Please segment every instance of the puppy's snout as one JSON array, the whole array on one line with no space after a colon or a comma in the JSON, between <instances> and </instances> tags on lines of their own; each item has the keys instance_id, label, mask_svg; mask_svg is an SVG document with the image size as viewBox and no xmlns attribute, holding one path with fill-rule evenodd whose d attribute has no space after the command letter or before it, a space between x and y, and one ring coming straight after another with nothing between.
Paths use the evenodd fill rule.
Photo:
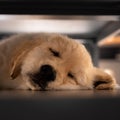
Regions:
<instances>
[{"instance_id":1,"label":"puppy's snout","mask_svg":"<svg viewBox=\"0 0 120 120\"><path fill-rule=\"evenodd\" d=\"M55 80L56 76L56 72L52 66L50 65L45 65L41 66L39 71L35 74L34 75L30 75L33 81L37 84L43 89L41 90L45 90L46 85L47 87L48 82L53 81Z\"/></svg>"},{"instance_id":2,"label":"puppy's snout","mask_svg":"<svg viewBox=\"0 0 120 120\"><path fill-rule=\"evenodd\" d=\"M54 81L56 77L56 72L52 66L50 65L43 65L42 67L41 65L40 72L40 73L42 77L46 82L49 81Z\"/></svg>"}]
</instances>

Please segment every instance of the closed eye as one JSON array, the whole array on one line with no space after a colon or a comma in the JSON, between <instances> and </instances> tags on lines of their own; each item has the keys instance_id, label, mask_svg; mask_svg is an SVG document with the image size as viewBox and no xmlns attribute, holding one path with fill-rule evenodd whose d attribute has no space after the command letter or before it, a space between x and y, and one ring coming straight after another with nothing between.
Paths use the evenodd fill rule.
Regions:
<instances>
[{"instance_id":1,"label":"closed eye","mask_svg":"<svg viewBox=\"0 0 120 120\"><path fill-rule=\"evenodd\" d=\"M68 73L68 77L69 77L73 79L75 78L72 73Z\"/></svg>"},{"instance_id":2,"label":"closed eye","mask_svg":"<svg viewBox=\"0 0 120 120\"><path fill-rule=\"evenodd\" d=\"M50 52L54 55L52 56L59 57L60 57L60 53L59 52L54 50L51 48L49 48Z\"/></svg>"}]
</instances>

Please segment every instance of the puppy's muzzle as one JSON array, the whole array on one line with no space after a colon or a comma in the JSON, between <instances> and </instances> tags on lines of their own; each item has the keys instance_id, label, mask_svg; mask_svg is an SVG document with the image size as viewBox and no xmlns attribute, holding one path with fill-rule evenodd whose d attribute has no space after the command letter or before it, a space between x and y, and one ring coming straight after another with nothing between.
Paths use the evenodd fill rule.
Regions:
<instances>
[{"instance_id":1,"label":"puppy's muzzle","mask_svg":"<svg viewBox=\"0 0 120 120\"><path fill-rule=\"evenodd\" d=\"M56 78L56 72L52 66L50 65L45 65L41 66L41 67L38 73L34 74L32 80L42 88L42 90L45 90L46 85L47 87L48 82L54 81Z\"/></svg>"}]
</instances>

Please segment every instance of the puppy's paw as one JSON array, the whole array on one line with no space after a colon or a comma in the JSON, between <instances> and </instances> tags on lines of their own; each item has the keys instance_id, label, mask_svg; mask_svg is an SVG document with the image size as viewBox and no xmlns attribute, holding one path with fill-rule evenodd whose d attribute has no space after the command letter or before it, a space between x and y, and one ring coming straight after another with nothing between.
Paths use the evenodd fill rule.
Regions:
<instances>
[{"instance_id":1,"label":"puppy's paw","mask_svg":"<svg viewBox=\"0 0 120 120\"><path fill-rule=\"evenodd\" d=\"M109 74L99 69L96 69L95 73L96 73L94 77L93 86L94 89L101 90L106 90L113 89L117 86L115 78Z\"/></svg>"},{"instance_id":2,"label":"puppy's paw","mask_svg":"<svg viewBox=\"0 0 120 120\"><path fill-rule=\"evenodd\" d=\"M104 78L94 81L93 85L94 89L105 90L114 89L116 85L114 80L113 80L111 76L108 76L106 77L103 79Z\"/></svg>"}]
</instances>

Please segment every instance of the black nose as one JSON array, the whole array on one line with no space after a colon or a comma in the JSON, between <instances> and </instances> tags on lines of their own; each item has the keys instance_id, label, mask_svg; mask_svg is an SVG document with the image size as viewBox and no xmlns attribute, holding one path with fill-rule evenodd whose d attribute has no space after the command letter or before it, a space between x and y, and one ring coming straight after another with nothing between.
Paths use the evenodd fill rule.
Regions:
<instances>
[{"instance_id":1,"label":"black nose","mask_svg":"<svg viewBox=\"0 0 120 120\"><path fill-rule=\"evenodd\" d=\"M38 70L40 71L35 74L34 75L32 78L35 83L36 83L44 90L48 83L48 82L53 81L55 80L56 76L56 72L52 66L50 65L45 65L41 66L40 70Z\"/></svg>"},{"instance_id":2,"label":"black nose","mask_svg":"<svg viewBox=\"0 0 120 120\"><path fill-rule=\"evenodd\" d=\"M52 66L48 65L44 65L42 66L41 66L40 70L40 74L43 80L48 81L54 81L56 77L56 73Z\"/></svg>"}]
</instances>

